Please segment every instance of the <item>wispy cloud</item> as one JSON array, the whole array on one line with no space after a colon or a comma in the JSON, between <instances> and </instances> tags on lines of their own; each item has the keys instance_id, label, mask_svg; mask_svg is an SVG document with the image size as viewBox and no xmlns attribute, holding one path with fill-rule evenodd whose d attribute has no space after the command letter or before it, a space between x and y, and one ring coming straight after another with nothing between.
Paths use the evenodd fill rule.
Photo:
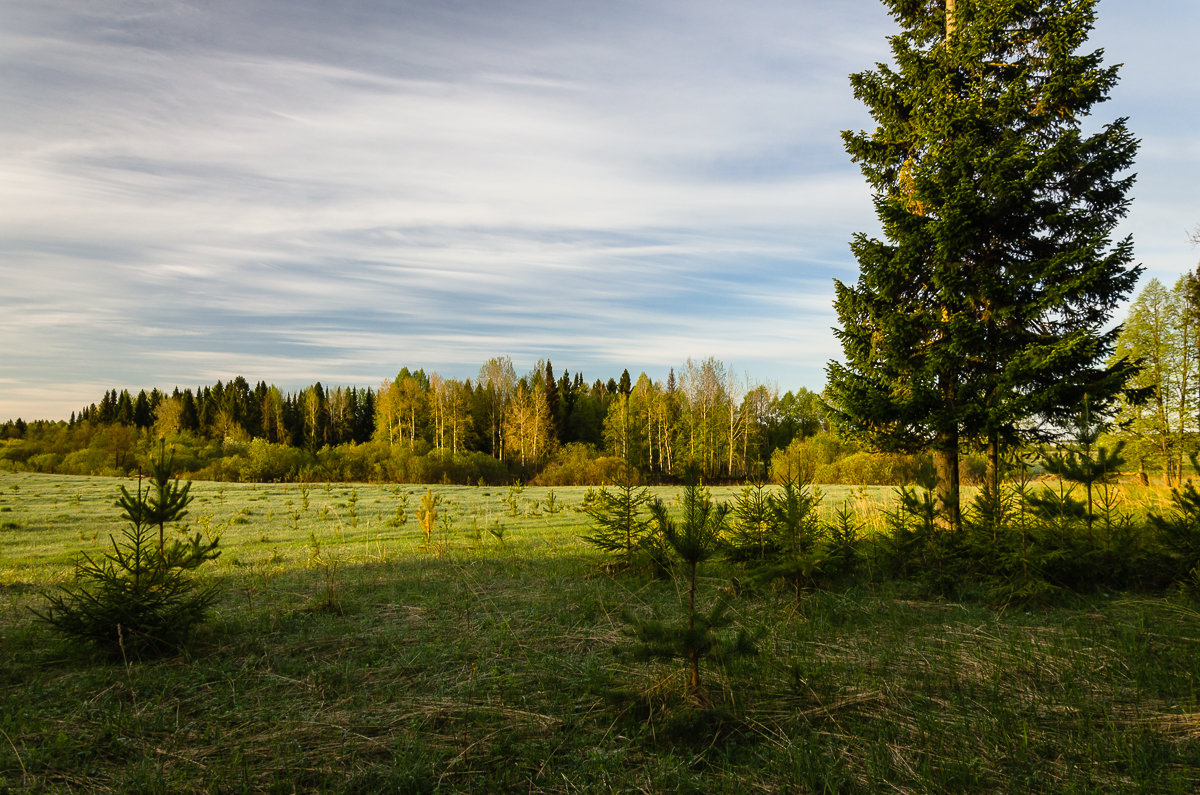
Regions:
<instances>
[{"instance_id":1,"label":"wispy cloud","mask_svg":"<svg viewBox=\"0 0 1200 795\"><path fill-rule=\"evenodd\" d=\"M847 243L852 232L875 228L868 191L839 144L838 131L871 123L849 92L846 75L885 58L890 22L876 0L837 3L715 0L566 3L544 0L445 3L290 0L191 2L0 0L0 253L6 289L0 298L0 416L64 416L111 386L184 386L240 374L293 387L308 383L375 383L405 364L468 377L491 355L510 354L521 368L548 354L562 367L606 378L625 367L660 375L689 356L717 356L786 387L821 385L824 362L836 354L831 278L854 279ZM1145 203L1163 202L1159 219L1130 218L1144 250L1167 253L1163 227L1200 213L1178 196L1194 187L1199 157L1193 146L1170 171L1143 179ZM1153 47L1105 28L1115 58L1151 59ZM1135 128L1150 150L1168 152L1185 138L1155 138L1153 125Z\"/></svg>"}]
</instances>

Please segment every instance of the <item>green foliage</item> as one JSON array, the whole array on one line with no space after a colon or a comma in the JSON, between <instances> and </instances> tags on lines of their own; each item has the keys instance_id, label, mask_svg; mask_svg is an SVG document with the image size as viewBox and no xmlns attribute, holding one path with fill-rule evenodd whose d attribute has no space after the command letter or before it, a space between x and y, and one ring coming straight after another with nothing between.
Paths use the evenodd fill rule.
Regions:
<instances>
[{"instance_id":1,"label":"green foliage","mask_svg":"<svg viewBox=\"0 0 1200 795\"><path fill-rule=\"evenodd\" d=\"M732 514L733 520L726 543L727 553L732 560L742 560L765 561L777 552L771 519L771 507L772 493L762 484L746 485L736 497Z\"/></svg>"},{"instance_id":2,"label":"green foliage","mask_svg":"<svg viewBox=\"0 0 1200 795\"><path fill-rule=\"evenodd\" d=\"M948 531L938 523L940 507L938 497L931 488L902 487L896 491L895 507L886 512L886 532L874 542L878 559L885 571L897 578L915 578L922 586L939 595L954 595L964 583L964 570L960 567L963 539L960 533Z\"/></svg>"},{"instance_id":3,"label":"green foliage","mask_svg":"<svg viewBox=\"0 0 1200 795\"><path fill-rule=\"evenodd\" d=\"M768 492L760 487L747 487L741 492L734 512L735 522L725 544L726 553L733 560L746 563L755 581L762 583L778 580L786 581L795 592L797 599L820 578L844 575L852 572L857 566L860 555L858 545L861 526L850 509L844 505L831 526L822 527L819 519L820 493L807 484L790 480L783 484L778 492Z\"/></svg>"},{"instance_id":4,"label":"green foliage","mask_svg":"<svg viewBox=\"0 0 1200 795\"><path fill-rule=\"evenodd\" d=\"M711 558L719 549L731 510L729 504L713 502L709 489L699 484L696 471L691 468L686 476L681 502L682 516L678 522L671 519L667 507L660 501L653 504L651 510L657 528L670 547L692 573L688 580L694 584L694 568Z\"/></svg>"},{"instance_id":5,"label":"green foliage","mask_svg":"<svg viewBox=\"0 0 1200 795\"><path fill-rule=\"evenodd\" d=\"M860 548L864 526L857 514L849 505L843 504L836 509L833 520L827 527L828 538L823 569L828 575L852 576L857 572L861 563L862 555Z\"/></svg>"},{"instance_id":6,"label":"green foliage","mask_svg":"<svg viewBox=\"0 0 1200 795\"><path fill-rule=\"evenodd\" d=\"M396 498L396 507L394 515L388 522L388 526L398 527L407 524L408 518L408 508L410 496L407 491L400 491L397 486L392 492Z\"/></svg>"},{"instance_id":7,"label":"green foliage","mask_svg":"<svg viewBox=\"0 0 1200 795\"><path fill-rule=\"evenodd\" d=\"M111 536L112 551L99 560L85 553L76 563L76 584L46 595L48 607L37 615L66 636L90 642L103 651L128 657L177 650L202 620L217 594L214 586L199 586L190 572L218 556L219 538L203 539L201 533L165 545L164 526L186 516L186 506L191 502L190 483L180 484L170 478L171 464L161 446L158 459L152 462L149 487L143 491L140 479L136 494L130 494L124 486L118 503L129 526L121 532L121 542Z\"/></svg>"},{"instance_id":8,"label":"green foliage","mask_svg":"<svg viewBox=\"0 0 1200 795\"><path fill-rule=\"evenodd\" d=\"M1073 424L1074 444L1066 449L1047 454L1044 458L1044 466L1047 472L1056 475L1062 480L1083 485L1087 501L1080 503L1063 492L1041 504L1036 499L1033 504L1052 515L1058 513L1065 517L1081 517L1090 533L1097 518L1095 501L1097 496L1107 505L1111 497L1107 486L1114 481L1124 461L1122 454L1124 442L1119 440L1112 450L1096 443L1107 425L1093 417L1087 398ZM1111 525L1111 516L1104 520Z\"/></svg>"},{"instance_id":9,"label":"green foliage","mask_svg":"<svg viewBox=\"0 0 1200 795\"><path fill-rule=\"evenodd\" d=\"M1135 368L1129 360L1106 361L1114 350L1118 329L1104 330L1112 310L1134 287L1141 268L1133 266L1132 240L1110 238L1127 208L1137 142L1122 118L1085 134L1084 121L1116 84L1117 68L1103 66L1101 52L1079 52L1094 22L1094 0L1071 3L920 3L884 0L902 30L890 37L894 62L851 76L855 96L866 105L876 124L868 131L842 133L846 148L871 186L885 241L859 233L850 245L861 269L857 284L836 283L836 307L844 360L828 364L828 395L836 422L887 450L934 452L941 522L956 530L959 523L959 448L979 438L992 448L1042 438L1046 423L1072 414L1085 393L1099 406L1114 398Z\"/></svg>"},{"instance_id":10,"label":"green foliage","mask_svg":"<svg viewBox=\"0 0 1200 795\"><path fill-rule=\"evenodd\" d=\"M552 486L587 485L610 483L620 476L620 470L626 465L619 458L600 455L593 445L575 442L559 447L546 467L532 481L535 485Z\"/></svg>"},{"instance_id":11,"label":"green foliage","mask_svg":"<svg viewBox=\"0 0 1200 795\"><path fill-rule=\"evenodd\" d=\"M509 509L509 516L516 517L520 515L519 510L520 498L525 488L519 480L510 486L507 494L504 500Z\"/></svg>"},{"instance_id":12,"label":"green foliage","mask_svg":"<svg viewBox=\"0 0 1200 795\"><path fill-rule=\"evenodd\" d=\"M758 575L763 580L782 579L791 584L799 601L803 590L811 585L820 572L825 561L826 549L818 544L819 526L817 511L821 496L806 484L789 481L783 484L780 495L772 494L769 503L769 524L774 542L772 557L764 561Z\"/></svg>"},{"instance_id":13,"label":"green foliage","mask_svg":"<svg viewBox=\"0 0 1200 795\"><path fill-rule=\"evenodd\" d=\"M663 539L653 518L647 513L657 502L647 488L635 485L628 467L621 469L623 475L614 486L587 490L580 510L592 519L592 528L580 537L589 544L614 555L621 567L632 568L648 561L661 571L665 562Z\"/></svg>"},{"instance_id":14,"label":"green foliage","mask_svg":"<svg viewBox=\"0 0 1200 795\"><path fill-rule=\"evenodd\" d=\"M1200 565L1200 492L1189 478L1182 486L1171 490L1171 512L1166 514L1151 512L1148 522L1171 559L1171 575L1176 581L1188 583L1194 592L1197 581L1197 572ZM1200 473L1200 467L1197 463L1197 453L1192 453L1191 458L1192 467Z\"/></svg>"},{"instance_id":15,"label":"green foliage","mask_svg":"<svg viewBox=\"0 0 1200 795\"><path fill-rule=\"evenodd\" d=\"M687 592L687 602L682 620L664 621L656 618L646 619L627 613L630 632L637 642L633 650L635 656L642 659L678 659L686 662L688 674L688 692L695 701L703 703L707 698L701 679L701 660L720 661L732 655L745 655L753 652L753 644L745 631L740 629L732 638L720 632L732 624L725 605L719 599L707 613L697 609L698 566L713 556L720 547L730 509L725 503L714 504L707 490L698 484L694 470L690 470L683 494L681 520L674 522L661 500L652 504L651 511L659 532L682 564Z\"/></svg>"},{"instance_id":16,"label":"green foliage","mask_svg":"<svg viewBox=\"0 0 1200 795\"><path fill-rule=\"evenodd\" d=\"M1131 452L1144 464L1148 459L1156 462L1163 473L1165 485L1177 484L1183 475L1185 432L1195 411L1196 402L1194 386L1197 375L1197 349L1200 333L1195 274L1185 274L1170 290L1157 279L1151 279L1132 303L1121 327L1115 357L1137 362L1140 367L1131 379L1117 418L1130 442Z\"/></svg>"},{"instance_id":17,"label":"green foliage","mask_svg":"<svg viewBox=\"0 0 1200 795\"><path fill-rule=\"evenodd\" d=\"M640 661L663 660L671 661L684 660L688 673L688 693L697 703L706 704L710 699L702 683L700 661L719 664L731 659L757 653L753 635L743 628L734 627L727 599L717 599L707 612L699 611L690 603L685 613L686 620L672 619L645 618L628 611L624 614L631 636L636 642L631 651L633 658Z\"/></svg>"}]
</instances>

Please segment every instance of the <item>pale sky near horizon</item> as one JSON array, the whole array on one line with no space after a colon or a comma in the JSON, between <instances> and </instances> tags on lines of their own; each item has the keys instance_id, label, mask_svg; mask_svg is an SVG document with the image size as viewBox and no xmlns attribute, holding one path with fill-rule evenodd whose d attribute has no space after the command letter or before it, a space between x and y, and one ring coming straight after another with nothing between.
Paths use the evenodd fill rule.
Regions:
<instances>
[{"instance_id":1,"label":"pale sky near horizon","mask_svg":"<svg viewBox=\"0 0 1200 795\"><path fill-rule=\"evenodd\" d=\"M487 358L508 354L521 374L543 357L590 380L644 371L657 380L689 358L717 357L735 372L786 389L823 386L825 362L838 356L832 280L857 278L847 243L854 232L876 230L868 188L842 148L839 131L872 126L846 77L888 57L893 24L878 0L609 0L339 0L0 0L0 418L63 419L110 388L193 387L241 375L292 390L315 382L375 386L404 366L472 378ZM1147 274L1170 284L1200 259L1187 234L1200 223L1200 141L1196 134L1199 4L1189 0L1101 0L1091 47L1126 65L1111 101L1095 110L1096 125L1123 115L1142 142L1131 211L1125 225Z\"/></svg>"}]
</instances>

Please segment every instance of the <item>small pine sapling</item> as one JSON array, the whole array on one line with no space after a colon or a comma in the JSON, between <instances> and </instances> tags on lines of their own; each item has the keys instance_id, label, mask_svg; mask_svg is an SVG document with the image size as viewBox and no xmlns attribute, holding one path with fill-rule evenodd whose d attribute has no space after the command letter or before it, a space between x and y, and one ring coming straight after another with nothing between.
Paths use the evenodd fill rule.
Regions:
<instances>
[{"instance_id":1,"label":"small pine sapling","mask_svg":"<svg viewBox=\"0 0 1200 795\"><path fill-rule=\"evenodd\" d=\"M1066 449L1047 454L1044 460L1045 470L1065 481L1082 485L1085 492L1086 502L1080 502L1073 497L1067 498L1069 490L1057 498L1051 493L1045 502L1035 497L1033 505L1048 513L1058 510L1070 517L1083 520L1090 535L1097 517L1095 509L1096 490L1106 491L1125 461L1122 454L1125 443L1119 440L1112 451L1097 443L1107 424L1094 418L1086 398L1082 410L1073 427L1073 444ZM1104 504L1108 504L1107 495L1102 495Z\"/></svg>"},{"instance_id":2,"label":"small pine sapling","mask_svg":"<svg viewBox=\"0 0 1200 795\"><path fill-rule=\"evenodd\" d=\"M646 513L657 502L646 488L636 486L632 473L623 466L613 488L602 487L597 491L589 490L580 509L592 519L594 525L581 539L600 549L615 555L620 566L630 569L647 556L660 570L664 562L661 534L656 533L656 521Z\"/></svg>"},{"instance_id":3,"label":"small pine sapling","mask_svg":"<svg viewBox=\"0 0 1200 795\"><path fill-rule=\"evenodd\" d=\"M150 483L144 493L142 487L143 476L139 475L136 495L131 495L125 486L121 486L117 505L122 509L122 518L135 525L158 526L158 553L162 553L164 549L166 524L182 520L187 514L186 508L192 500L190 493L191 482L181 483L172 477L173 451L170 461L166 459L165 440L160 440L159 459L151 463Z\"/></svg>"},{"instance_id":4,"label":"small pine sapling","mask_svg":"<svg viewBox=\"0 0 1200 795\"><path fill-rule=\"evenodd\" d=\"M736 561L763 562L773 557L778 551L771 531L770 510L771 493L763 484L757 483L743 488L736 499L732 514L733 520L726 546L729 558Z\"/></svg>"},{"instance_id":5,"label":"small pine sapling","mask_svg":"<svg viewBox=\"0 0 1200 795\"><path fill-rule=\"evenodd\" d=\"M1018 518L1026 507L1024 497L1026 492L1019 493L1015 485L1006 486L1004 481L1009 480L1015 475L1023 478L1022 482L1027 486L1030 463L1022 453L1015 452L1006 457L998 458L994 476L986 477L978 493L972 501L966 516L966 528L978 539L986 538L987 542L993 545L999 543L1007 531L1010 521Z\"/></svg>"},{"instance_id":6,"label":"small pine sapling","mask_svg":"<svg viewBox=\"0 0 1200 795\"><path fill-rule=\"evenodd\" d=\"M828 549L826 555L826 565L832 575L853 575L859 567L861 556L859 544L864 526L857 514L848 504L843 503L835 512L833 520L828 527Z\"/></svg>"},{"instance_id":7,"label":"small pine sapling","mask_svg":"<svg viewBox=\"0 0 1200 795\"><path fill-rule=\"evenodd\" d=\"M1108 490L1123 460L1121 455L1123 444L1118 444L1112 452L1096 443L1105 424L1098 420L1085 399L1082 410L1072 425L1072 444L1064 449L1045 455L1044 464L1047 471L1058 476L1058 486L1030 496L1029 501L1035 515L1041 521L1034 534L1034 553L1037 557L1037 565L1048 582L1071 588L1089 587L1100 581L1112 581L1128 568L1129 560L1139 552L1135 549L1115 549L1114 542L1122 544L1130 540L1122 518L1116 514L1117 503ZM1101 522L1102 535L1095 532L1098 518ZM1075 496L1082 486L1083 498Z\"/></svg>"},{"instance_id":8,"label":"small pine sapling","mask_svg":"<svg viewBox=\"0 0 1200 795\"><path fill-rule=\"evenodd\" d=\"M1172 509L1170 513L1164 515L1153 511L1149 515L1150 526L1171 560L1170 576L1177 582L1187 584L1189 593L1200 594L1200 578L1200 492L1189 477L1181 486L1172 488L1170 500ZM1200 473L1197 453L1191 453L1190 458L1193 468Z\"/></svg>"},{"instance_id":9,"label":"small pine sapling","mask_svg":"<svg viewBox=\"0 0 1200 795\"><path fill-rule=\"evenodd\" d=\"M748 634L740 630L733 639L718 633L731 624L726 601L718 600L706 615L697 610L698 568L719 551L730 508L725 504L714 505L706 490L697 484L694 473L689 473L682 502L683 516L679 523L670 518L666 506L659 500L652 505L651 512L662 535L683 566L687 596L684 623L680 623L626 616L637 644L633 650L635 657L643 659L681 659L685 661L688 675L688 692L698 703L706 700L701 678L700 664L702 660L720 661L732 656L750 654L755 650Z\"/></svg>"},{"instance_id":10,"label":"small pine sapling","mask_svg":"<svg viewBox=\"0 0 1200 795\"><path fill-rule=\"evenodd\" d=\"M519 504L521 496L525 487L518 479L509 489L504 501L509 506L509 515L513 517L520 516Z\"/></svg>"},{"instance_id":11,"label":"small pine sapling","mask_svg":"<svg viewBox=\"0 0 1200 795\"><path fill-rule=\"evenodd\" d=\"M205 539L200 532L189 538L165 543L165 526L182 519L191 500L189 483L181 485L170 477L173 460L166 459L165 443L161 443L158 459L151 462L150 486L143 491L140 478L136 495L122 487L118 504L127 523L120 541L110 535L113 550L98 561L84 552L76 564L76 584L47 595L47 611L34 613L66 636L87 641L106 652L126 656L167 652L183 645L216 597L216 587L199 585L188 573L218 556L219 538Z\"/></svg>"},{"instance_id":12,"label":"small pine sapling","mask_svg":"<svg viewBox=\"0 0 1200 795\"><path fill-rule=\"evenodd\" d=\"M408 518L409 495L408 492L401 492L398 488L393 490L393 494L396 498L397 502L394 516L388 520L388 526L398 527L407 524Z\"/></svg>"},{"instance_id":13,"label":"small pine sapling","mask_svg":"<svg viewBox=\"0 0 1200 795\"><path fill-rule=\"evenodd\" d=\"M927 483L921 490L901 486L897 491L897 505L892 511L885 511L887 531L881 542L884 558L890 565L894 576L906 576L914 573L936 593L952 593L961 585L961 551L966 540L958 529L962 526L941 521L945 508L940 498Z\"/></svg>"},{"instance_id":14,"label":"small pine sapling","mask_svg":"<svg viewBox=\"0 0 1200 795\"><path fill-rule=\"evenodd\" d=\"M885 510L886 532L879 541L885 561L889 564L893 576L903 576L924 563L929 548L933 543L937 513L936 497L930 487L919 490L902 485L896 491L896 505L890 510Z\"/></svg>"},{"instance_id":15,"label":"small pine sapling","mask_svg":"<svg viewBox=\"0 0 1200 795\"><path fill-rule=\"evenodd\" d=\"M770 532L777 554L761 568L759 575L763 580L782 579L791 585L799 605L805 589L810 586L823 564L826 551L818 542L820 528L817 516L821 495L806 484L791 479L783 484L781 493L771 495L768 504L768 517Z\"/></svg>"}]
</instances>

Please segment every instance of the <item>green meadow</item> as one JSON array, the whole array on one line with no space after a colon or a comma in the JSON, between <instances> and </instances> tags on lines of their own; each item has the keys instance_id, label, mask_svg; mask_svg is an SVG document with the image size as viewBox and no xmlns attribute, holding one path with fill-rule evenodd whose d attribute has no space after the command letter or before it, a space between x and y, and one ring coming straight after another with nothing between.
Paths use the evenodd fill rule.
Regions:
<instances>
[{"instance_id":1,"label":"green meadow","mask_svg":"<svg viewBox=\"0 0 1200 795\"><path fill-rule=\"evenodd\" d=\"M1195 792L1200 786L1200 615L1191 603L1156 595L1096 592L1041 609L999 609L974 601L930 597L903 583L865 575L841 590L814 590L799 600L789 589L747 588L736 565L715 560L702 566L699 600L727 599L734 622L754 636L757 655L704 664L705 699L690 695L681 663L641 661L630 654L627 614L678 617L686 594L675 580L612 570L603 554L578 539L589 519L577 510L587 489L431 486L441 499L439 519L427 537L416 517L424 486L195 483L185 530L221 536L222 556L197 574L221 589L211 616L182 654L158 659L107 659L58 637L29 611L44 603L43 591L71 581L79 553L102 554L120 525L114 504L121 479L0 473L0 791L179 792L611 792ZM823 488L825 515L848 504L870 529L891 501L890 488ZM670 505L681 490L659 486L653 491ZM731 499L739 489L716 488L714 498Z\"/></svg>"}]
</instances>

